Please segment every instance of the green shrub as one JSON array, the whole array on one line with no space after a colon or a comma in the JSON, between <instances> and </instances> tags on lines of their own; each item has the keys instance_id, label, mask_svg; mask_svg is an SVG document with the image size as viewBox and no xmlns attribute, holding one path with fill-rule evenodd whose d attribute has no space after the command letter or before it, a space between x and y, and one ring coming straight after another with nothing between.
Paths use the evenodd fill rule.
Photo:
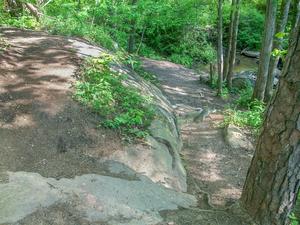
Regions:
<instances>
[{"instance_id":1,"label":"green shrub","mask_svg":"<svg viewBox=\"0 0 300 225\"><path fill-rule=\"evenodd\" d=\"M239 98L235 101L235 105L225 111L224 125L233 124L242 127L248 127L252 129L257 133L258 131L261 127L263 123L263 117L265 109L265 105L263 102L256 100L252 101L252 97L253 89L249 87L239 92Z\"/></svg>"},{"instance_id":2,"label":"green shrub","mask_svg":"<svg viewBox=\"0 0 300 225\"><path fill-rule=\"evenodd\" d=\"M245 89L241 90L238 91L239 97L235 102L237 106L249 108L249 104L251 104L251 101L253 92L253 88L250 86L246 87Z\"/></svg>"},{"instance_id":3,"label":"green shrub","mask_svg":"<svg viewBox=\"0 0 300 225\"><path fill-rule=\"evenodd\" d=\"M40 23L36 21L36 20L34 17L26 15L26 14L21 16L17 18L15 17L11 17L11 16L7 14L2 14L4 15L0 15L0 25L5 26L11 26L19 28L34 29L38 28L40 25ZM0 12L1 14L1 10Z\"/></svg>"},{"instance_id":4,"label":"green shrub","mask_svg":"<svg viewBox=\"0 0 300 225\"><path fill-rule=\"evenodd\" d=\"M76 87L75 99L91 108L105 118L101 124L107 128L118 129L125 135L141 138L147 135L147 128L150 124L154 115L151 105L151 99L144 96L140 95L139 91L133 88L124 86L121 82L126 78L124 75L113 72L110 68L110 64L113 59L110 55L103 55L97 58L89 58L85 63L82 73L81 80L77 82Z\"/></svg>"},{"instance_id":5,"label":"green shrub","mask_svg":"<svg viewBox=\"0 0 300 225\"><path fill-rule=\"evenodd\" d=\"M259 50L261 46L262 32L263 34L264 26L264 15L260 12L252 5L244 5L241 10L239 29L238 36L238 47L241 49L248 48L252 50Z\"/></svg>"}]
</instances>

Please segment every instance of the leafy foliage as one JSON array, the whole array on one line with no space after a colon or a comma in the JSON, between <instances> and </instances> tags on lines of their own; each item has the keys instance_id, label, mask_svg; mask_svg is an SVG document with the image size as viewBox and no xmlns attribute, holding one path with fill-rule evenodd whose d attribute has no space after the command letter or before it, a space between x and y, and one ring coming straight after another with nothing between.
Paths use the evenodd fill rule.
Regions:
<instances>
[{"instance_id":1,"label":"leafy foliage","mask_svg":"<svg viewBox=\"0 0 300 225\"><path fill-rule=\"evenodd\" d=\"M248 127L252 129L256 132L260 129L263 123L263 117L265 110L265 105L263 102L256 100L252 101L251 99L252 97L253 89L249 87L248 88L241 90L239 94L240 96L235 102L234 106L226 110L225 111L224 125L231 124L233 124L237 126L244 127Z\"/></svg>"},{"instance_id":2,"label":"leafy foliage","mask_svg":"<svg viewBox=\"0 0 300 225\"><path fill-rule=\"evenodd\" d=\"M75 99L88 106L105 118L101 124L106 127L114 129L118 129L125 135L141 138L147 135L147 127L149 126L154 115L151 105L151 99L141 95L136 89L124 86L122 82L126 77L122 74L111 71L110 64L113 59L111 55L103 55L97 58L89 58L85 63L82 73L82 78L76 85Z\"/></svg>"},{"instance_id":3,"label":"leafy foliage","mask_svg":"<svg viewBox=\"0 0 300 225\"><path fill-rule=\"evenodd\" d=\"M40 9L44 14L39 23L24 10L23 15L17 18L12 17L6 12L0 12L0 23L4 25L34 29L39 28L44 29L52 33L70 36L76 36L81 37L114 51L119 51L127 48L128 37L131 32L131 24L134 20L135 30L135 48L136 54L153 58L166 58L174 62L182 64L186 66L191 67L197 63L207 63L214 62L216 58L216 25L217 19L215 2L206 0L186 0L182 1L166 0L138 0L136 5L133 6L130 0L117 1L105 0L100 1L83 0L85 1L63 0L55 0ZM238 37L238 44L240 48L248 47L254 49L259 48L260 39L263 27L263 16L260 11L253 7L254 3L248 3L242 6L240 31ZM225 1L224 14L225 28L228 29L230 6L229 2ZM5 7L1 6L0 11Z\"/></svg>"},{"instance_id":4,"label":"leafy foliage","mask_svg":"<svg viewBox=\"0 0 300 225\"><path fill-rule=\"evenodd\" d=\"M263 14L259 11L252 5L245 5L241 10L240 21L238 37L238 47L241 49L247 48L255 50L259 50L261 46L261 40L264 27L264 18Z\"/></svg>"}]
</instances>

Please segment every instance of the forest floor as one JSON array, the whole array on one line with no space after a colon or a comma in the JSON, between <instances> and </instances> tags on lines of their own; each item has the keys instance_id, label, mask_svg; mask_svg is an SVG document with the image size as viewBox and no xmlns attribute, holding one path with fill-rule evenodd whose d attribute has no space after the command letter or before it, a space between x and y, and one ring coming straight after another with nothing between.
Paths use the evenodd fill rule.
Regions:
<instances>
[{"instance_id":1,"label":"forest floor","mask_svg":"<svg viewBox=\"0 0 300 225\"><path fill-rule=\"evenodd\" d=\"M8 183L6 171L23 171L37 173L46 178L51 177L57 179L65 178L72 179L76 176L87 174L96 174L114 177L123 175L111 173L107 166L98 162L93 156L101 157L110 152L122 148L121 137L112 131L95 127L99 118L87 109L75 103L72 97L71 88L76 79L70 75L75 74L80 62L66 39L39 32L30 32L7 29L4 36L9 42L10 46L0 57L0 183ZM246 152L242 150L234 150L228 147L224 140L223 130L220 126L223 117L221 112L226 102L215 96L215 92L206 85L199 83L199 77L193 71L169 62L143 59L144 69L155 74L159 80L162 89L174 107L176 113L179 117L183 114L205 107L215 110L200 123L186 123L181 126L181 133L183 141L182 157L184 161L188 176L188 193L198 197L198 207L190 209L164 210L160 212L167 224L188 225L234 225L249 224L236 203L240 196L246 173L250 163L252 152ZM64 222L52 223L45 219L38 224L103 224L99 223L75 222L69 219L69 213L63 214L61 205L52 212L52 217L59 215ZM24 220L21 224L32 224L36 215Z\"/></svg>"}]
</instances>

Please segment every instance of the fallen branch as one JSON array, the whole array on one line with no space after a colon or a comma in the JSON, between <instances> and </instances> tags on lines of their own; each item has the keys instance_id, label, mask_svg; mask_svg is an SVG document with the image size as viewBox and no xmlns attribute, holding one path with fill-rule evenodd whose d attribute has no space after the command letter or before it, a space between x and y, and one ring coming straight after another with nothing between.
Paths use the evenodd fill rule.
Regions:
<instances>
[{"instance_id":1,"label":"fallen branch","mask_svg":"<svg viewBox=\"0 0 300 225\"><path fill-rule=\"evenodd\" d=\"M38 10L38 8L33 5L34 4L28 3L24 3L25 8L35 17L38 22L40 18L43 14Z\"/></svg>"}]
</instances>

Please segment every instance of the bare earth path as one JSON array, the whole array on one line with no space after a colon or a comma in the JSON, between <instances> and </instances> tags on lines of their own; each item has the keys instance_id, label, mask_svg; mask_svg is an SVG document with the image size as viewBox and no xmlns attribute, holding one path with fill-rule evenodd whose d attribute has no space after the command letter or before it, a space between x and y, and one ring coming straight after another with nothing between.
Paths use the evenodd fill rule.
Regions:
<instances>
[{"instance_id":1,"label":"bare earth path","mask_svg":"<svg viewBox=\"0 0 300 225\"><path fill-rule=\"evenodd\" d=\"M215 92L205 84L199 83L199 75L193 71L176 64L165 61L159 61L147 59L143 59L143 66L145 70L156 75L160 83L163 90L175 108L175 112L179 119L186 113L197 111L200 108L208 108L214 110L202 122L196 123L191 121L181 125L181 133L183 141L183 145L182 156L184 160L188 175L189 188L188 192L199 197L199 204L201 208L217 208L221 209L229 206L236 202L240 197L245 177L251 161L252 153L242 150L236 150L232 149L225 143L224 138L223 130L219 125L223 118L221 111L224 107L226 102L216 96ZM222 224L230 224L224 220Z\"/></svg>"},{"instance_id":2,"label":"bare earth path","mask_svg":"<svg viewBox=\"0 0 300 225\"><path fill-rule=\"evenodd\" d=\"M121 147L119 137L108 131L96 129L97 116L82 107L74 103L70 89L72 83L75 79L71 76L78 67L78 62L69 45L70 43L65 39L36 32L27 32L7 29L3 31L11 46L8 51L0 56L0 136L1 140L0 151L0 171L18 171L37 172L46 177L71 177L89 172L101 173L102 169L86 155L96 154L100 156L106 152ZM116 142L110 142L112 137Z\"/></svg>"}]
</instances>

